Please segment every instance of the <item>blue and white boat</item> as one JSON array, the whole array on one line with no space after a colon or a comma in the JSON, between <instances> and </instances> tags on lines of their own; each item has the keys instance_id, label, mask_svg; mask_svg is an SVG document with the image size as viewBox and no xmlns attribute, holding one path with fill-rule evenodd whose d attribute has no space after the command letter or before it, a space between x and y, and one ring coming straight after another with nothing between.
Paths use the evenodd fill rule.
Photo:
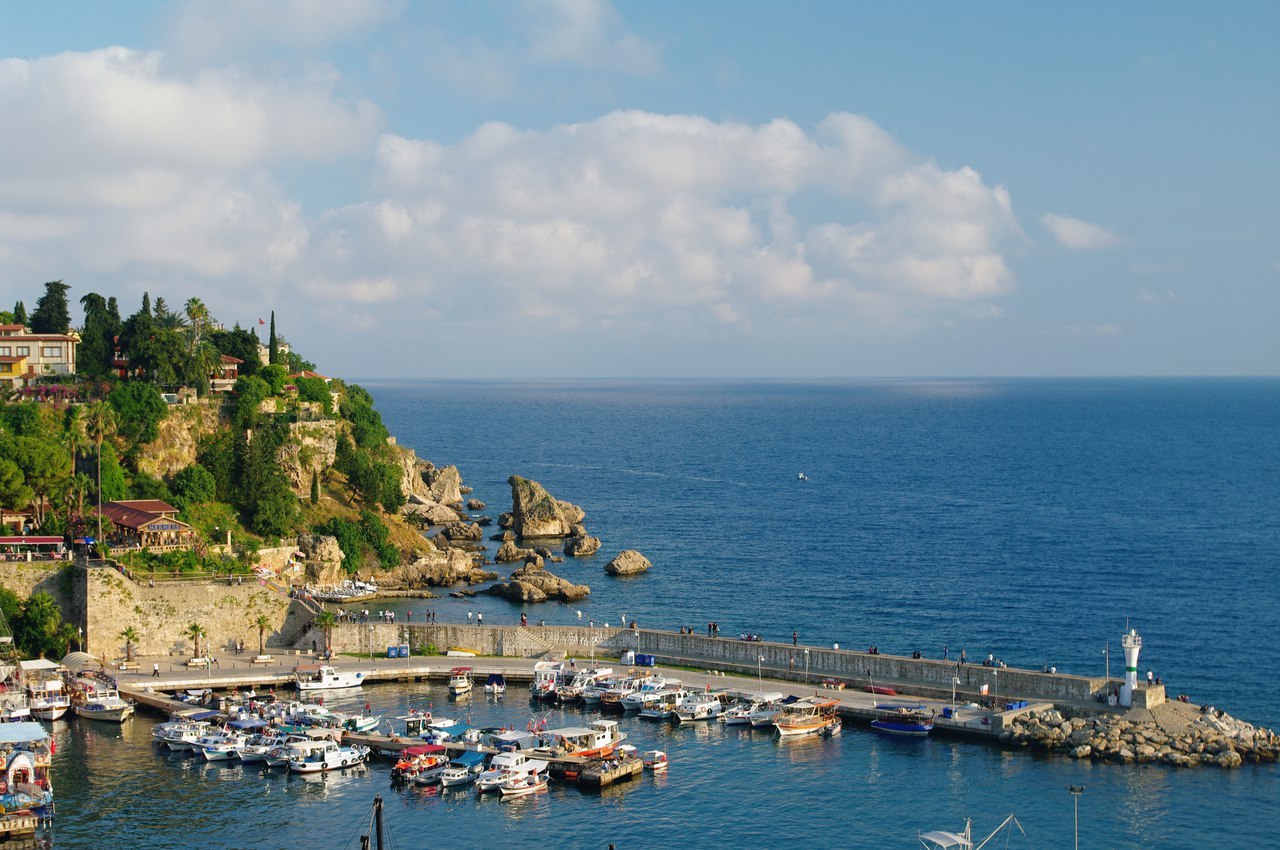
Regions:
<instances>
[{"instance_id":1,"label":"blue and white boat","mask_svg":"<svg viewBox=\"0 0 1280 850\"><path fill-rule=\"evenodd\" d=\"M933 719L925 705L881 704L876 707L879 714L871 723L872 728L894 735L922 737L928 735L933 729Z\"/></svg>"}]
</instances>

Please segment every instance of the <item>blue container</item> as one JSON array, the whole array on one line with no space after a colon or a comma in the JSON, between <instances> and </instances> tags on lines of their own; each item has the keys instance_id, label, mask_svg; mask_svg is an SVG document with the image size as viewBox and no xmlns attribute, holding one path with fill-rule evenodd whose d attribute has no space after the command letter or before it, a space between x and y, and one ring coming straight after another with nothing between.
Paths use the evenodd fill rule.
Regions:
<instances>
[{"instance_id":1,"label":"blue container","mask_svg":"<svg viewBox=\"0 0 1280 850\"><path fill-rule=\"evenodd\" d=\"M398 657L403 658L408 658L410 654L409 646L406 644L404 645L400 645L397 647L398 653Z\"/></svg>"},{"instance_id":2,"label":"blue container","mask_svg":"<svg viewBox=\"0 0 1280 850\"><path fill-rule=\"evenodd\" d=\"M635 654L635 662L637 666L648 667L653 667L656 663L656 658L654 655L644 654Z\"/></svg>"},{"instance_id":3,"label":"blue container","mask_svg":"<svg viewBox=\"0 0 1280 850\"><path fill-rule=\"evenodd\" d=\"M952 708L950 706L946 706L942 708L942 717L949 719L952 718L953 714Z\"/></svg>"},{"instance_id":4,"label":"blue container","mask_svg":"<svg viewBox=\"0 0 1280 850\"><path fill-rule=\"evenodd\" d=\"M394 646L387 646L387 658L394 658L398 657L398 647Z\"/></svg>"}]
</instances>

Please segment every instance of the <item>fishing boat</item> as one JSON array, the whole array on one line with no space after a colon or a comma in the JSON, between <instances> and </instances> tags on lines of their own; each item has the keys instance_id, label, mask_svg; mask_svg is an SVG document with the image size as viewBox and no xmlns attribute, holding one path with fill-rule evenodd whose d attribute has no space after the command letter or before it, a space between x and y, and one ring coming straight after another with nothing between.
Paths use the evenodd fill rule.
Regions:
<instances>
[{"instance_id":1,"label":"fishing boat","mask_svg":"<svg viewBox=\"0 0 1280 850\"><path fill-rule=\"evenodd\" d=\"M465 785L475 781L484 769L485 754L477 751L468 750L453 756L440 777L440 783L442 787L455 787Z\"/></svg>"},{"instance_id":2,"label":"fishing boat","mask_svg":"<svg viewBox=\"0 0 1280 850\"><path fill-rule=\"evenodd\" d=\"M45 659L18 661L22 671L31 715L38 719L52 721L60 718L70 709L70 699L66 690L62 673L64 669L61 665Z\"/></svg>"},{"instance_id":3,"label":"fishing boat","mask_svg":"<svg viewBox=\"0 0 1280 850\"><path fill-rule=\"evenodd\" d=\"M784 698L784 694L773 692L754 695L741 699L735 704L727 708L720 716L720 721L727 725L752 725L752 715L763 710Z\"/></svg>"},{"instance_id":4,"label":"fishing boat","mask_svg":"<svg viewBox=\"0 0 1280 850\"><path fill-rule=\"evenodd\" d=\"M349 747L343 747L331 740L313 740L291 744L286 764L288 771L302 773L314 773L357 765L364 762L369 752L367 747L357 745Z\"/></svg>"},{"instance_id":5,"label":"fishing boat","mask_svg":"<svg viewBox=\"0 0 1280 850\"><path fill-rule=\"evenodd\" d=\"M329 665L301 665L295 668L294 675L297 689L301 691L346 689L361 687L365 674L361 671L340 671Z\"/></svg>"},{"instance_id":6,"label":"fishing boat","mask_svg":"<svg viewBox=\"0 0 1280 850\"><path fill-rule=\"evenodd\" d=\"M926 713L926 705L881 704L875 707L878 714L871 722L872 728L892 735L922 737L927 736L933 729L933 717Z\"/></svg>"},{"instance_id":7,"label":"fishing boat","mask_svg":"<svg viewBox=\"0 0 1280 850\"><path fill-rule=\"evenodd\" d=\"M774 720L784 707L797 702L800 698L794 695L789 695L780 699L765 704L755 711L749 713L748 718L753 728L772 728Z\"/></svg>"},{"instance_id":8,"label":"fishing boat","mask_svg":"<svg viewBox=\"0 0 1280 850\"><path fill-rule=\"evenodd\" d=\"M666 772L669 763L667 755L664 751L658 750L651 750L643 753L642 757L644 768L656 773Z\"/></svg>"},{"instance_id":9,"label":"fishing boat","mask_svg":"<svg viewBox=\"0 0 1280 850\"><path fill-rule=\"evenodd\" d=\"M527 753L516 751L505 751L494 755L488 769L479 774L474 782L478 794L498 789L502 782L515 775L540 774L547 770L549 763L541 759L531 758Z\"/></svg>"},{"instance_id":10,"label":"fishing boat","mask_svg":"<svg viewBox=\"0 0 1280 850\"><path fill-rule=\"evenodd\" d=\"M509 777L499 784L498 788L503 798L523 796L545 791L548 784L548 780L546 774L524 774Z\"/></svg>"},{"instance_id":11,"label":"fishing boat","mask_svg":"<svg viewBox=\"0 0 1280 850\"><path fill-rule=\"evenodd\" d=\"M979 843L975 845L972 836L970 819L966 819L964 831L959 833L941 830L931 831L917 835L921 848L925 850L980 850L1010 825L1014 826L1026 837L1025 832L1015 816L1010 813L997 828Z\"/></svg>"},{"instance_id":12,"label":"fishing boat","mask_svg":"<svg viewBox=\"0 0 1280 850\"><path fill-rule=\"evenodd\" d=\"M237 751L237 757L241 762L250 763L264 760L267 753L273 749L285 746L286 736L267 731L250 735L245 742Z\"/></svg>"},{"instance_id":13,"label":"fishing boat","mask_svg":"<svg viewBox=\"0 0 1280 850\"><path fill-rule=\"evenodd\" d=\"M437 783L448 765L449 758L444 746L429 744L406 748L402 752L392 771L391 779L393 784L400 785L411 783L424 786Z\"/></svg>"},{"instance_id":14,"label":"fishing boat","mask_svg":"<svg viewBox=\"0 0 1280 850\"><path fill-rule=\"evenodd\" d=\"M3 825L8 833L15 836L25 829L28 819L23 815L35 815L42 819L53 817L53 793L51 781L51 757L54 749L49 732L39 723L30 720L0 724L0 815L6 817Z\"/></svg>"},{"instance_id":15,"label":"fishing boat","mask_svg":"<svg viewBox=\"0 0 1280 850\"><path fill-rule=\"evenodd\" d=\"M504 675L500 673L490 673L487 677L484 687L484 693L499 696L504 695L506 688L506 683Z\"/></svg>"},{"instance_id":16,"label":"fishing boat","mask_svg":"<svg viewBox=\"0 0 1280 850\"><path fill-rule=\"evenodd\" d=\"M450 678L448 682L449 694L455 697L469 695L473 687L472 667L455 667L450 670Z\"/></svg>"},{"instance_id":17,"label":"fishing boat","mask_svg":"<svg viewBox=\"0 0 1280 850\"><path fill-rule=\"evenodd\" d=\"M248 742L249 735L233 730L219 730L221 731L203 736L194 743L193 747L205 761L231 760L238 760L238 750Z\"/></svg>"},{"instance_id":18,"label":"fishing boat","mask_svg":"<svg viewBox=\"0 0 1280 850\"><path fill-rule=\"evenodd\" d=\"M566 664L562 661L540 661L535 663L533 681L529 684L531 699L543 701L551 701L555 699L558 688L564 683Z\"/></svg>"},{"instance_id":19,"label":"fishing boat","mask_svg":"<svg viewBox=\"0 0 1280 850\"><path fill-rule=\"evenodd\" d=\"M613 675L613 670L609 668L594 667L590 669L577 672L568 683L557 688L556 701L562 704L584 702L586 698L586 691Z\"/></svg>"},{"instance_id":20,"label":"fishing boat","mask_svg":"<svg viewBox=\"0 0 1280 850\"><path fill-rule=\"evenodd\" d=\"M724 710L723 694L708 692L701 693L695 692L678 701L674 710L674 715L677 721L682 723L717 719Z\"/></svg>"},{"instance_id":21,"label":"fishing boat","mask_svg":"<svg viewBox=\"0 0 1280 850\"><path fill-rule=\"evenodd\" d=\"M651 702L655 700L670 686L679 686L679 680L668 680L661 676L653 676L644 682L636 689L622 698L620 702L624 711L640 711Z\"/></svg>"},{"instance_id":22,"label":"fishing boat","mask_svg":"<svg viewBox=\"0 0 1280 850\"><path fill-rule=\"evenodd\" d=\"M840 701L833 699L825 699L818 697L806 697L782 708L772 722L780 736L789 737L821 733L836 716L835 710Z\"/></svg>"},{"instance_id":23,"label":"fishing boat","mask_svg":"<svg viewBox=\"0 0 1280 850\"><path fill-rule=\"evenodd\" d=\"M135 704L120 697L114 679L104 674L86 672L77 677L73 684L71 697L73 710L77 716L88 719L119 723L123 722L135 713Z\"/></svg>"},{"instance_id":24,"label":"fishing boat","mask_svg":"<svg viewBox=\"0 0 1280 850\"><path fill-rule=\"evenodd\" d=\"M691 694L689 690L682 686L674 686L662 690L640 710L639 717L646 719L662 720L674 717L675 710L679 702Z\"/></svg>"},{"instance_id":25,"label":"fishing boat","mask_svg":"<svg viewBox=\"0 0 1280 850\"><path fill-rule=\"evenodd\" d=\"M608 756L612 754L615 748L625 740L626 735L619 730L617 721L609 720L596 720L587 727L568 727L545 731L542 736L547 743L538 750L557 756L572 755L586 758Z\"/></svg>"}]
</instances>

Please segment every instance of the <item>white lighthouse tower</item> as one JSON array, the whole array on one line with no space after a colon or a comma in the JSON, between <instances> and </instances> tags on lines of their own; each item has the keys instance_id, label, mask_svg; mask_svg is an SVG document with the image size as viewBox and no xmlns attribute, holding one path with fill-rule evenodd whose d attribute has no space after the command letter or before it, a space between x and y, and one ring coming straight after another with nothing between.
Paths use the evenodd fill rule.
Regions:
<instances>
[{"instance_id":1,"label":"white lighthouse tower","mask_svg":"<svg viewBox=\"0 0 1280 850\"><path fill-rule=\"evenodd\" d=\"M1132 706L1133 693L1137 686L1138 676L1138 659L1142 644L1142 639L1133 628L1122 637L1122 645L1125 657L1125 680L1120 692L1119 701L1121 706L1128 707Z\"/></svg>"}]
</instances>

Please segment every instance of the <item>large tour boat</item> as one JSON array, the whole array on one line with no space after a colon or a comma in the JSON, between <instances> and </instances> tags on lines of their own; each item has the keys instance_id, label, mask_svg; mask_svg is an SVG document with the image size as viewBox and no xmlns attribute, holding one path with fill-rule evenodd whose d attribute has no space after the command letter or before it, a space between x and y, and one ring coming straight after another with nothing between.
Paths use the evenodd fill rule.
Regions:
<instances>
[{"instance_id":1,"label":"large tour boat","mask_svg":"<svg viewBox=\"0 0 1280 850\"><path fill-rule=\"evenodd\" d=\"M607 720L596 720L587 727L568 727L545 731L542 736L547 743L541 750L557 755L567 755L580 756L585 758L609 756L627 736L619 730L617 721Z\"/></svg>"},{"instance_id":2,"label":"large tour boat","mask_svg":"<svg viewBox=\"0 0 1280 850\"><path fill-rule=\"evenodd\" d=\"M44 659L19 661L22 671L31 714L38 719L52 721L60 718L70 709L70 701L62 675L64 669L60 664Z\"/></svg>"},{"instance_id":3,"label":"large tour boat","mask_svg":"<svg viewBox=\"0 0 1280 850\"><path fill-rule=\"evenodd\" d=\"M934 725L932 716L926 713L926 705L882 704L875 706L879 715L870 722L873 729L895 735L920 737L927 736L932 730Z\"/></svg>"},{"instance_id":4,"label":"large tour boat","mask_svg":"<svg viewBox=\"0 0 1280 850\"><path fill-rule=\"evenodd\" d=\"M821 733L825 729L834 721L838 719L835 710L839 703L837 699L826 699L819 697L806 697L783 707L772 721L780 736L787 737Z\"/></svg>"}]
</instances>

